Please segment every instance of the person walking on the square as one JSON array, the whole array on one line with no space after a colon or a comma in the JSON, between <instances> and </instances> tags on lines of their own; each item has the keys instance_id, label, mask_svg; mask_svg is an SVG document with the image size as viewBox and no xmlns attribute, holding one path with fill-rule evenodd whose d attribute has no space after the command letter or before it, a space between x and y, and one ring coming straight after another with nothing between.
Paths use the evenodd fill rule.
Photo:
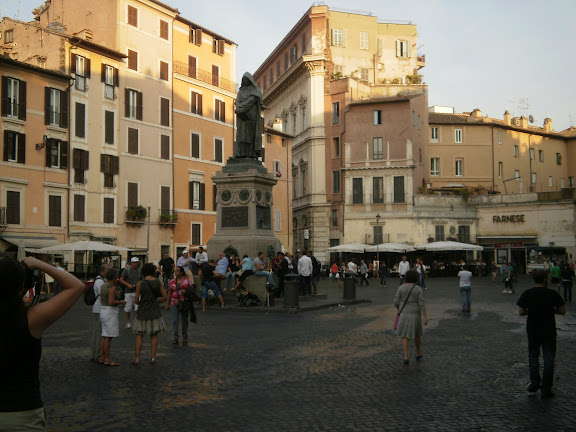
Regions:
<instances>
[{"instance_id":1,"label":"person walking on the square","mask_svg":"<svg viewBox=\"0 0 576 432\"><path fill-rule=\"evenodd\" d=\"M566 265L562 271L562 275L564 291L564 302L572 302L572 286L574 277L576 277L574 270L570 265Z\"/></svg>"},{"instance_id":2,"label":"person walking on the square","mask_svg":"<svg viewBox=\"0 0 576 432\"><path fill-rule=\"evenodd\" d=\"M398 270L400 278L400 285L403 285L405 282L405 277L406 273L410 270L410 264L407 260L406 256L402 256L402 260L398 265Z\"/></svg>"},{"instance_id":3,"label":"person walking on the square","mask_svg":"<svg viewBox=\"0 0 576 432\"><path fill-rule=\"evenodd\" d=\"M358 285L362 286L364 282L365 282L367 286L369 286L368 277L368 267L364 260L361 260L360 269L360 284Z\"/></svg>"},{"instance_id":4,"label":"person walking on the square","mask_svg":"<svg viewBox=\"0 0 576 432\"><path fill-rule=\"evenodd\" d=\"M313 271L313 267L311 258L304 252L302 256L298 261L298 272L300 279L301 285L305 295L311 295L311 285L310 276Z\"/></svg>"},{"instance_id":5,"label":"person walking on the square","mask_svg":"<svg viewBox=\"0 0 576 432\"><path fill-rule=\"evenodd\" d=\"M335 263L333 263L331 267L331 275L332 283L335 283L337 278L339 278L339 272L338 265Z\"/></svg>"},{"instance_id":6,"label":"person walking on the square","mask_svg":"<svg viewBox=\"0 0 576 432\"><path fill-rule=\"evenodd\" d=\"M163 254L162 260L160 260L158 264L162 271L162 278L163 284L166 288L172 279L175 268L175 264L174 260L170 257L168 252Z\"/></svg>"},{"instance_id":7,"label":"person walking on the square","mask_svg":"<svg viewBox=\"0 0 576 432\"><path fill-rule=\"evenodd\" d=\"M105 282L106 273L110 265L106 264L102 264L99 269L99 273L93 282L93 288L96 298L96 300L92 307L92 321L91 344L91 353L90 360L97 363L100 359L101 350L102 330L101 319L100 315L102 304L100 300L101 288Z\"/></svg>"},{"instance_id":8,"label":"person walking on the square","mask_svg":"<svg viewBox=\"0 0 576 432\"><path fill-rule=\"evenodd\" d=\"M321 269L321 264L313 254L314 253L310 250L307 251L307 256L311 258L313 269L310 279L312 288L312 291L313 295L317 295L317 285L319 280Z\"/></svg>"},{"instance_id":9,"label":"person walking on the square","mask_svg":"<svg viewBox=\"0 0 576 432\"><path fill-rule=\"evenodd\" d=\"M550 273L552 284L552 288L556 290L558 292L560 292L559 285L560 287L561 275L561 269L557 261L555 261L550 269Z\"/></svg>"},{"instance_id":10,"label":"person walking on the square","mask_svg":"<svg viewBox=\"0 0 576 432\"><path fill-rule=\"evenodd\" d=\"M462 306L462 312L471 312L471 282L472 274L469 270L469 266L465 266L463 270L458 273L459 280L459 288L461 295L463 305Z\"/></svg>"},{"instance_id":11,"label":"person walking on the square","mask_svg":"<svg viewBox=\"0 0 576 432\"><path fill-rule=\"evenodd\" d=\"M537 392L541 388L541 398L550 398L555 396L552 390L554 375L554 366L556 350L556 324L555 315L565 315L565 303L561 296L554 290L547 288L548 279L545 270L536 270L533 276L536 287L526 290L517 301L520 316L528 315L527 326L530 379L530 384L527 389L531 393ZM539 366L539 358L541 348L543 357L543 373L541 378Z\"/></svg>"},{"instance_id":12,"label":"person walking on the square","mask_svg":"<svg viewBox=\"0 0 576 432\"><path fill-rule=\"evenodd\" d=\"M125 325L126 330L131 328L131 324L130 320L131 316L131 312L134 307L135 312L139 308L135 302L136 284L143 278L139 266L139 260L136 256L131 258L130 266L122 272L120 279L120 283L124 288L124 298L126 302L124 306L126 324Z\"/></svg>"},{"instance_id":13,"label":"person walking on the square","mask_svg":"<svg viewBox=\"0 0 576 432\"><path fill-rule=\"evenodd\" d=\"M108 366L119 366L119 363L112 361L110 357L111 345L112 339L119 336L119 313L117 307L122 306L126 304L126 300L117 300L116 295L118 279L118 271L114 268L108 268L106 272L106 281L101 287L99 300L101 303L101 312L100 312L102 331L101 352L99 363Z\"/></svg>"},{"instance_id":14,"label":"person walking on the square","mask_svg":"<svg viewBox=\"0 0 576 432\"><path fill-rule=\"evenodd\" d=\"M379 264L379 269L378 269L380 281L380 285L384 287L386 287L387 282L388 272L387 266L385 261L381 261Z\"/></svg>"},{"instance_id":15,"label":"person walking on the square","mask_svg":"<svg viewBox=\"0 0 576 432\"><path fill-rule=\"evenodd\" d=\"M164 309L171 311L172 323L172 344L178 344L179 334L179 327L181 321L183 343L186 345L188 338L188 312L185 307L186 305L186 291L192 287L189 279L186 275L182 267L177 267L174 272L175 276L169 283L167 294L169 299Z\"/></svg>"}]
</instances>

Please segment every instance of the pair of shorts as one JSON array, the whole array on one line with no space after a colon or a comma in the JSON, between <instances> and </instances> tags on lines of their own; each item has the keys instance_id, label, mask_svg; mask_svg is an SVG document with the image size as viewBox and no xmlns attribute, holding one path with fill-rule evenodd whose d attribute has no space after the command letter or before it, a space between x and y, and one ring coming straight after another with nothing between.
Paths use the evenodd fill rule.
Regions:
<instances>
[{"instance_id":1,"label":"pair of shorts","mask_svg":"<svg viewBox=\"0 0 576 432\"><path fill-rule=\"evenodd\" d=\"M214 292L215 296L217 296L221 295L221 291L216 283L212 281L207 281L209 282L203 282L202 285L201 298L207 299L208 295L208 290L210 289Z\"/></svg>"},{"instance_id":2,"label":"pair of shorts","mask_svg":"<svg viewBox=\"0 0 576 432\"><path fill-rule=\"evenodd\" d=\"M135 293L126 293L125 295L125 299L126 303L124 307L124 311L127 312L131 312L131 311L134 306L134 310L137 311L139 306L135 304Z\"/></svg>"}]
</instances>

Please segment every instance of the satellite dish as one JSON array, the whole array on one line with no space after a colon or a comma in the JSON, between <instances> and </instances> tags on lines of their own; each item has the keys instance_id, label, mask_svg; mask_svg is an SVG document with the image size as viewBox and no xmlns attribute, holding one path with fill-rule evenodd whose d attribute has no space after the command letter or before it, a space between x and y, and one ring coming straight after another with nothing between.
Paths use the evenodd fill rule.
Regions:
<instances>
[{"instance_id":1,"label":"satellite dish","mask_svg":"<svg viewBox=\"0 0 576 432\"><path fill-rule=\"evenodd\" d=\"M529 116L528 120L529 118L530 123L534 123L534 117L531 115L529 115Z\"/></svg>"}]
</instances>

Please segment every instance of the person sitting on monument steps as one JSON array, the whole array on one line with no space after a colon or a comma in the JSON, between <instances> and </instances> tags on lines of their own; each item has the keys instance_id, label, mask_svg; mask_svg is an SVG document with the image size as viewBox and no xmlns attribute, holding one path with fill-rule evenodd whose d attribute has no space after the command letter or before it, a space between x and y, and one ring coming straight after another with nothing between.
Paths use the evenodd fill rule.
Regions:
<instances>
[{"instance_id":1,"label":"person sitting on monument steps","mask_svg":"<svg viewBox=\"0 0 576 432\"><path fill-rule=\"evenodd\" d=\"M262 93L251 74L246 72L243 76L236 101L237 127L237 131L234 152L234 157L241 158L257 158L261 156L262 152Z\"/></svg>"},{"instance_id":2,"label":"person sitting on monument steps","mask_svg":"<svg viewBox=\"0 0 576 432\"><path fill-rule=\"evenodd\" d=\"M263 259L264 259L264 253L259 251L258 257L254 259L253 264L253 270L255 276L267 276L267 286L269 291L274 290L275 286L273 275L271 272L267 271L267 266Z\"/></svg>"},{"instance_id":3,"label":"person sitting on monument steps","mask_svg":"<svg viewBox=\"0 0 576 432\"><path fill-rule=\"evenodd\" d=\"M206 309L206 300L208 296L208 290L211 289L218 298L221 304L221 307L224 307L224 301L222 295L216 282L214 282L214 270L216 261L212 259L207 262L204 262L200 268L199 273L202 279L202 289L201 293L202 305L202 310L205 311Z\"/></svg>"},{"instance_id":4,"label":"person sitting on monument steps","mask_svg":"<svg viewBox=\"0 0 576 432\"><path fill-rule=\"evenodd\" d=\"M248 276L253 275L253 264L252 260L247 256L249 255L244 255L242 260L239 265L241 269L238 272L239 277L238 277L236 285L231 291L236 291L238 288Z\"/></svg>"},{"instance_id":5,"label":"person sitting on monument steps","mask_svg":"<svg viewBox=\"0 0 576 432\"><path fill-rule=\"evenodd\" d=\"M221 252L216 266L214 272L214 276L215 280L219 281L225 279L229 264L229 261L227 257L225 252Z\"/></svg>"}]
</instances>

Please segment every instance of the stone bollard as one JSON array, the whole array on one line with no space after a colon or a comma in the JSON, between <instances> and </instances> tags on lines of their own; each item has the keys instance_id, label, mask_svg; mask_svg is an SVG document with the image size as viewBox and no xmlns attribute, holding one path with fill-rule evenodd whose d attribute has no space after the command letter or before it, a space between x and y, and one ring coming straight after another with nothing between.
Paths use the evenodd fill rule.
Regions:
<instances>
[{"instance_id":1,"label":"stone bollard","mask_svg":"<svg viewBox=\"0 0 576 432\"><path fill-rule=\"evenodd\" d=\"M283 307L298 308L299 306L298 280L299 276L297 274L289 273L284 276L284 300Z\"/></svg>"},{"instance_id":2,"label":"stone bollard","mask_svg":"<svg viewBox=\"0 0 576 432\"><path fill-rule=\"evenodd\" d=\"M356 299L356 286L357 282L355 273L350 271L344 272L343 291L343 299Z\"/></svg>"}]
</instances>

